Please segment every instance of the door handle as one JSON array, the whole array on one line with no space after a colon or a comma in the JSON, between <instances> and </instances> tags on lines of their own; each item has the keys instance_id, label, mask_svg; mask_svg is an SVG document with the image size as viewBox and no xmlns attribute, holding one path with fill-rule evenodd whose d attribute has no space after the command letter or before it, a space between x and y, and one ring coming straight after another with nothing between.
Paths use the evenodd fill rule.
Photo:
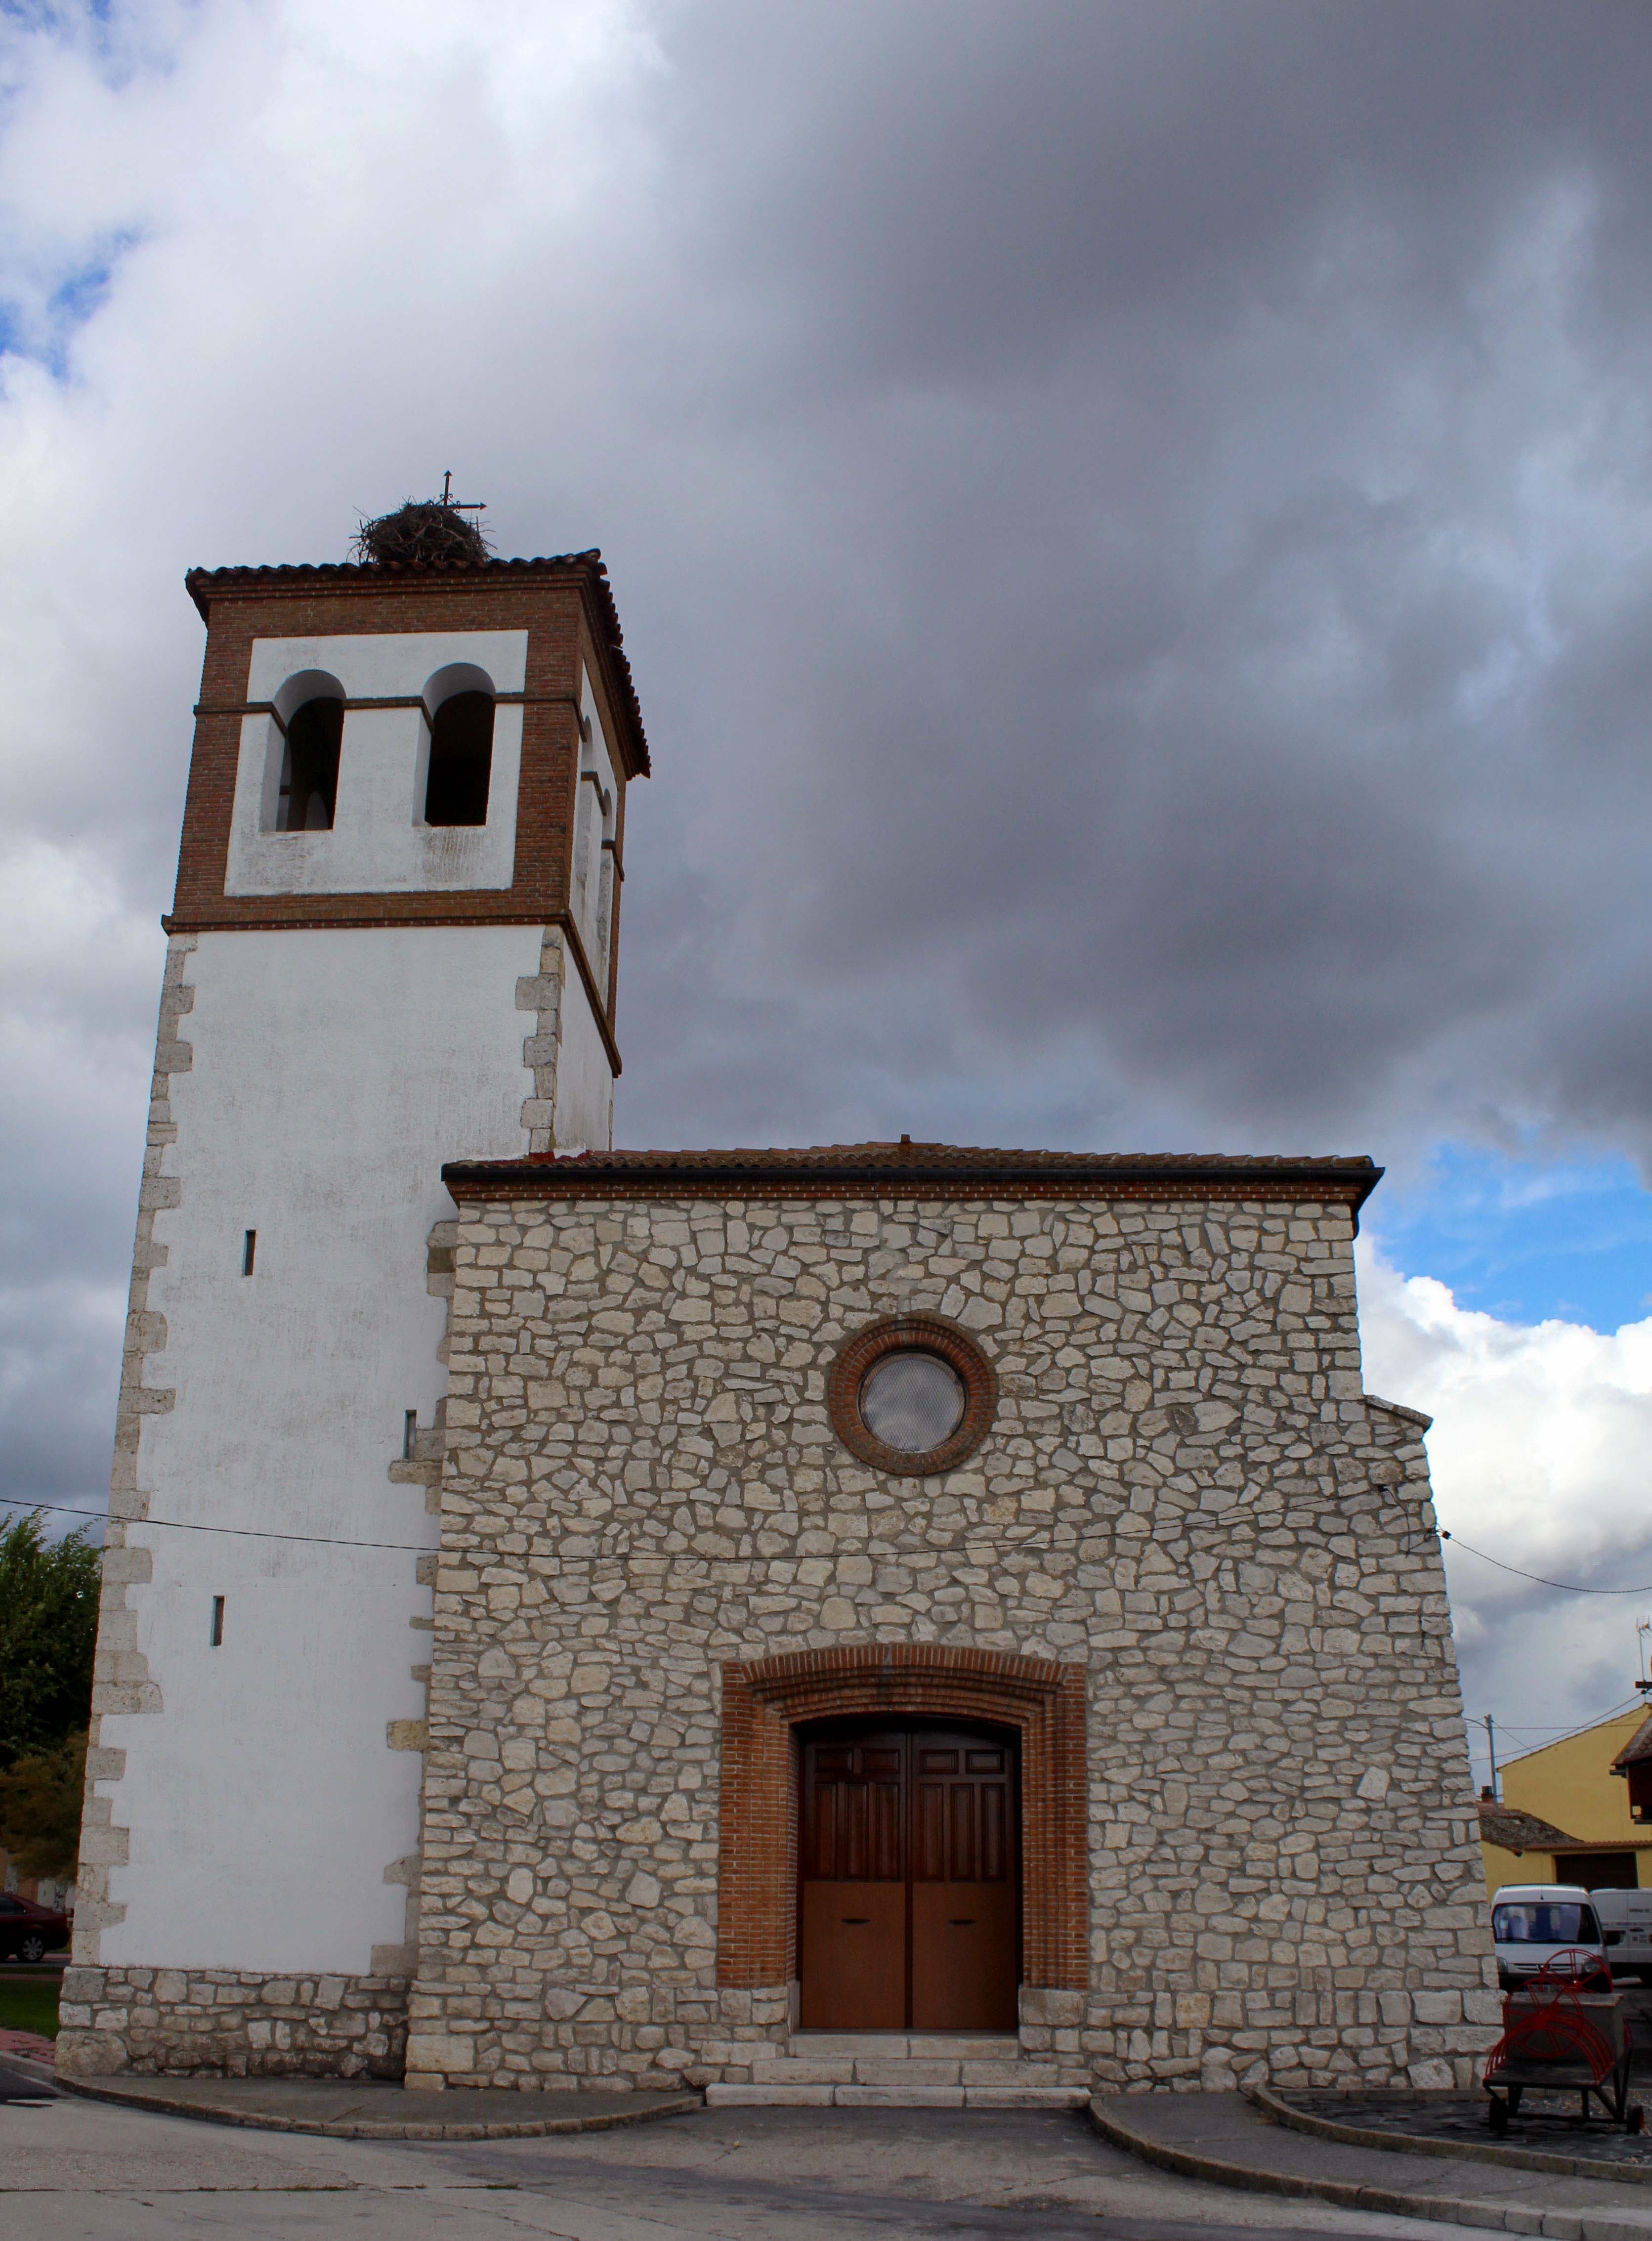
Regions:
<instances>
[{"instance_id":1,"label":"door handle","mask_svg":"<svg viewBox=\"0 0 1652 2241\"><path fill-rule=\"evenodd\" d=\"M871 1917L841 1917L841 1926L866 1926L869 1924Z\"/></svg>"},{"instance_id":2,"label":"door handle","mask_svg":"<svg viewBox=\"0 0 1652 2241\"><path fill-rule=\"evenodd\" d=\"M949 1926L975 1926L976 1917L953 1917L949 1919Z\"/></svg>"}]
</instances>

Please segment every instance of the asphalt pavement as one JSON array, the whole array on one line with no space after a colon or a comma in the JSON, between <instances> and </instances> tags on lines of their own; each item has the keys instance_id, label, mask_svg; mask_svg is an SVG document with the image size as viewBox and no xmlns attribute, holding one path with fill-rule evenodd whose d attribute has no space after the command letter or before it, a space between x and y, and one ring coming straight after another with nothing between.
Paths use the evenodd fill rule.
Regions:
<instances>
[{"instance_id":1,"label":"asphalt pavement","mask_svg":"<svg viewBox=\"0 0 1652 2241\"><path fill-rule=\"evenodd\" d=\"M0 2103L0 2241L501 2241L536 2234L578 2241L1406 2241L1439 2236L1438 2224L1241 2194L1154 2169L1100 2139L1084 2112L766 2109L696 2111L620 2131L504 2142L395 2144L250 2131L63 2095Z\"/></svg>"}]
</instances>

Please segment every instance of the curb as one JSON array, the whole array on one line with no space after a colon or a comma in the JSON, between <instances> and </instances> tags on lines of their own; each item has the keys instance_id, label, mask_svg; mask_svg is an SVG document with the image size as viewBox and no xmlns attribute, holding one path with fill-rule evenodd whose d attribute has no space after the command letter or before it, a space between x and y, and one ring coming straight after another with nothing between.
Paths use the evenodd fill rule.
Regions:
<instances>
[{"instance_id":1,"label":"curb","mask_svg":"<svg viewBox=\"0 0 1652 2241\"><path fill-rule=\"evenodd\" d=\"M55 2089L58 2084L53 2066L35 2057L9 2053L0 2053L0 2067L22 2076L30 2082Z\"/></svg>"},{"instance_id":2,"label":"curb","mask_svg":"<svg viewBox=\"0 0 1652 2241\"><path fill-rule=\"evenodd\" d=\"M1297 2109L1262 2085L1245 2084L1239 2089L1270 2121L1287 2128L1343 2144L1400 2151L1448 2160L1474 2160L1560 2175L1652 2185L1652 2164L1609 2165L1555 2152L1483 2141L1447 2142L1434 2137L1361 2126Z\"/></svg>"},{"instance_id":3,"label":"curb","mask_svg":"<svg viewBox=\"0 0 1652 2241\"><path fill-rule=\"evenodd\" d=\"M248 2129L377 2141L471 2141L510 2139L601 2131L687 2112L704 2104L699 2090L671 2094L634 2111L615 2110L593 2114L480 2121L396 2120L302 2118L188 2100L162 2092L139 2092L62 2076L53 2080L62 2092L115 2105Z\"/></svg>"},{"instance_id":4,"label":"curb","mask_svg":"<svg viewBox=\"0 0 1652 2241\"><path fill-rule=\"evenodd\" d=\"M1649 2241L1652 2221L1601 2213L1510 2204L1506 2207L1482 2198L1456 2198L1340 2180L1270 2171L1157 2141L1125 2125L1099 2098L1091 2099L1089 2114L1094 2125L1111 2144L1157 2167L1240 2191L1285 2197L1319 2198L1345 2208L1551 2238L1551 2241Z\"/></svg>"}]
</instances>

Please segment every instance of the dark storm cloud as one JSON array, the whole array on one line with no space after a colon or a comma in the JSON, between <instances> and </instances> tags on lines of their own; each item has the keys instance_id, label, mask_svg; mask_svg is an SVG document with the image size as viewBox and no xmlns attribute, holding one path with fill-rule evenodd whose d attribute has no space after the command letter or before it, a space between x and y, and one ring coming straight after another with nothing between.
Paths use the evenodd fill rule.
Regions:
<instances>
[{"instance_id":1,"label":"dark storm cloud","mask_svg":"<svg viewBox=\"0 0 1652 2241\"><path fill-rule=\"evenodd\" d=\"M1649 564L1646 101L1652 93L1652 20L1631 8L973 7L691 11L668 37L670 145L687 187L670 217L688 291L706 307L697 409L726 448L739 496L711 500L715 565L637 646L645 684L665 669L718 701L716 735L660 724L659 790L704 789L696 860L726 905L699 961L701 1060L707 997L790 985L833 1030L809 1061L823 1119L876 1129L861 1044L906 1054L907 1095L991 1054L1023 1084L1000 1117L1038 1134L1054 1052L1087 1054L1098 1118L1214 1142L1417 1141L1472 1123L1447 1052L1474 1047L1475 1107L1650 1141L1642 1072L1581 1053L1576 993L1628 970L1622 924L1644 920ZM774 1134L797 1107L799 1053L780 1035L766 1083L747 1046L719 1096L676 1067L681 987L654 1005L652 804L637 804L625 955L633 1065L621 1133ZM620 594L665 563L619 552ZM716 644L717 681L679 639L682 630Z\"/></svg>"}]
</instances>

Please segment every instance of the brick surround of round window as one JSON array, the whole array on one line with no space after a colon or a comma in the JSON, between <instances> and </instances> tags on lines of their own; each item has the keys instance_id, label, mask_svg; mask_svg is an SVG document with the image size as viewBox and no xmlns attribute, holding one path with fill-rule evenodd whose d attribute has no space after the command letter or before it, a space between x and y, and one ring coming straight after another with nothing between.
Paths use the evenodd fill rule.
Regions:
<instances>
[{"instance_id":1,"label":"brick surround of round window","mask_svg":"<svg viewBox=\"0 0 1652 2241\"><path fill-rule=\"evenodd\" d=\"M991 1362L973 1337L948 1319L931 1313L886 1317L854 1333L839 1351L830 1373L827 1398L832 1423L839 1438L862 1462L900 1478L929 1476L956 1468L979 1448L991 1427L998 1399L997 1379ZM937 1446L918 1453L891 1446L874 1434L862 1415L860 1397L869 1374L879 1362L900 1351L936 1355L954 1372L965 1387L965 1408L957 1427Z\"/></svg>"}]
</instances>

